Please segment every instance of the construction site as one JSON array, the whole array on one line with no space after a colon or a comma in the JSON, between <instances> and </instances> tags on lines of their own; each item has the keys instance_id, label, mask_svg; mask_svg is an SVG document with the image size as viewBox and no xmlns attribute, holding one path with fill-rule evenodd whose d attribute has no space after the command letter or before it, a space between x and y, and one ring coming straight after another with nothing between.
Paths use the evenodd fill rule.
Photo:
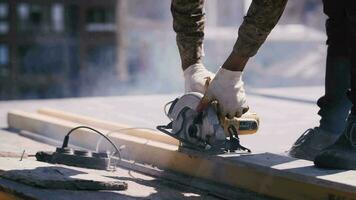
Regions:
<instances>
[{"instance_id":1,"label":"construction site","mask_svg":"<svg viewBox=\"0 0 356 200\"><path fill-rule=\"evenodd\" d=\"M171 0L0 0L0 200L33 200L110 199L199 200L241 199L264 200L276 199L309 200L356 200L356 129L355 106L353 106L354 70L351 53L350 59L332 51L331 16L328 11L329 1L305 0L298 1L220 0L195 1ZM198 61L189 66L184 65L187 58L193 59L188 53L203 56L204 66ZM204 30L204 45L196 42L201 22L196 19L202 15ZM258 52L245 61L243 54L253 46L258 46ZM276 23L263 41L259 38L274 18ZM249 40L244 37L244 27L252 27L254 31L248 31ZM339 37L335 46L343 44ZM251 44L261 40L261 46ZM190 26L186 34L184 26ZM279 9L281 17L275 14Z\"/></svg>"}]
</instances>

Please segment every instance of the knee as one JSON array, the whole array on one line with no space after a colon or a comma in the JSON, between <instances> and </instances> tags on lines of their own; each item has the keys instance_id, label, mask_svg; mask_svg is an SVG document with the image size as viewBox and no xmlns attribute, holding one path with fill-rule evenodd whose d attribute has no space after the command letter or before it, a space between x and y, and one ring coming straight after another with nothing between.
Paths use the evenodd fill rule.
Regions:
<instances>
[{"instance_id":1,"label":"knee","mask_svg":"<svg viewBox=\"0 0 356 200\"><path fill-rule=\"evenodd\" d=\"M326 43L329 47L328 52L328 54L338 56L348 56L349 52L350 40L350 30L346 21L344 18L330 18L326 20L326 27L327 39Z\"/></svg>"},{"instance_id":2,"label":"knee","mask_svg":"<svg viewBox=\"0 0 356 200\"><path fill-rule=\"evenodd\" d=\"M346 41L345 35L346 37L348 34L348 26L345 20L346 19L338 18L340 19L334 18L330 18L326 20L325 28L326 26L326 31L328 38L327 44L331 44L333 43L338 44L347 42Z\"/></svg>"}]
</instances>

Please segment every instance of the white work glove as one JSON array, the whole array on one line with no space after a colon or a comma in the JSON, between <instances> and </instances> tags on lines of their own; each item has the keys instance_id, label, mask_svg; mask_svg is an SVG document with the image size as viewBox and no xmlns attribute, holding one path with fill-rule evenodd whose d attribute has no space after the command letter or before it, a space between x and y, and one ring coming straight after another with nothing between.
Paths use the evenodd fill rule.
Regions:
<instances>
[{"instance_id":1,"label":"white work glove","mask_svg":"<svg viewBox=\"0 0 356 200\"><path fill-rule=\"evenodd\" d=\"M206 86L205 84L208 77L209 77L211 81L214 77L214 74L206 69L203 65L204 64L195 64L188 67L188 68L184 70L185 86L185 91L186 93L191 92L198 92L204 94L206 90Z\"/></svg>"},{"instance_id":2,"label":"white work glove","mask_svg":"<svg viewBox=\"0 0 356 200\"><path fill-rule=\"evenodd\" d=\"M215 77L211 82L205 94L204 101L207 102L211 102L217 99L218 105L219 113L222 117L226 116L227 118L240 117L243 113L247 112L248 108L246 98L245 91L243 87L244 84L242 80L242 72L238 71L232 71L220 68L218 72L216 73Z\"/></svg>"}]
</instances>

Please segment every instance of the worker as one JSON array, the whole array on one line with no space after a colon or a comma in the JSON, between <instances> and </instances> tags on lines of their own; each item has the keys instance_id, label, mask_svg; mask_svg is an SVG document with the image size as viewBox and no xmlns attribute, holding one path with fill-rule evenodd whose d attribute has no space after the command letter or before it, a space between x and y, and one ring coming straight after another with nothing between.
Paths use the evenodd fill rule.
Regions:
<instances>
[{"instance_id":1,"label":"worker","mask_svg":"<svg viewBox=\"0 0 356 200\"><path fill-rule=\"evenodd\" d=\"M314 160L315 165L319 167L342 169L356 169L356 1L352 0L342 0L338 1L332 0L323 0L324 7L324 11L328 18L326 22L327 43L328 47L327 54L326 70L325 89L325 95L319 99L317 104L320 108L318 113L321 117L320 124L318 127L307 130L294 144L289 153L292 156L303 159Z\"/></svg>"},{"instance_id":2,"label":"worker","mask_svg":"<svg viewBox=\"0 0 356 200\"><path fill-rule=\"evenodd\" d=\"M173 17L173 27L176 33L176 40L180 55L183 72L185 80L185 92L199 92L205 95L205 99L210 102L216 99L219 103L220 114L229 118L235 117L240 117L248 109L242 76L244 68L250 57L254 56L280 18L284 10L287 0L253 0L238 32L238 37L232 51L222 66L215 75L206 69L202 61L204 54L203 46L205 19L204 7L204 0L172 0L171 6L171 10ZM207 90L205 84L207 76L212 80Z\"/></svg>"}]
</instances>

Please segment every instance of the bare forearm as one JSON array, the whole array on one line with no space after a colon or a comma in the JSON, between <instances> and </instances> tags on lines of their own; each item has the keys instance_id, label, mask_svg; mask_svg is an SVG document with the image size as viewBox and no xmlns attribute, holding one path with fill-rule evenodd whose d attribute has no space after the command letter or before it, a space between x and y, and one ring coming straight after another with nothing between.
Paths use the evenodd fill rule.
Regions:
<instances>
[{"instance_id":1,"label":"bare forearm","mask_svg":"<svg viewBox=\"0 0 356 200\"><path fill-rule=\"evenodd\" d=\"M241 26L240 25L238 38L235 44L232 52L228 58L224 63L223 68L234 71L243 71L244 68L249 58L255 55L260 47L265 41L267 37L271 31L275 26L279 20L284 10L287 0L253 0Z\"/></svg>"}]
</instances>

